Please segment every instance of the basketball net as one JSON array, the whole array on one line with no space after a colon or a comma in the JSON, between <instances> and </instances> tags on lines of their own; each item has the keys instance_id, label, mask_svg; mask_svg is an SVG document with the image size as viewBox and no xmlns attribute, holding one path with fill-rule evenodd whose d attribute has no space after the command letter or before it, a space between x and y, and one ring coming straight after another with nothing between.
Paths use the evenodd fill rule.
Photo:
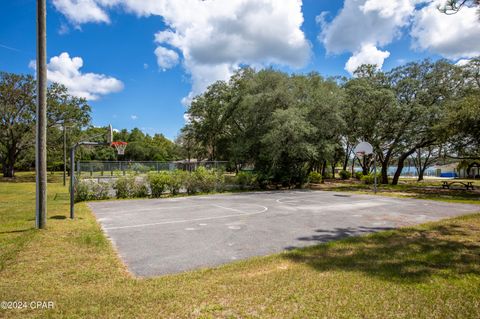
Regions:
<instances>
[{"instance_id":1,"label":"basketball net","mask_svg":"<svg viewBox=\"0 0 480 319\"><path fill-rule=\"evenodd\" d=\"M117 142L112 142L111 145L113 147L116 149L118 155L124 155L124 153L128 143L127 142L115 141Z\"/></svg>"}]
</instances>

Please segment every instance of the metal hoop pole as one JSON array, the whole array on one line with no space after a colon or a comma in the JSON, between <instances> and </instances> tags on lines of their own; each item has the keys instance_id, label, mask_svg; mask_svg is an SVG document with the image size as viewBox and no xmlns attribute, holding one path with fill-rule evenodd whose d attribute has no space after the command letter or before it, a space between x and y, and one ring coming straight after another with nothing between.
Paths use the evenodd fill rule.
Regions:
<instances>
[{"instance_id":1,"label":"metal hoop pole","mask_svg":"<svg viewBox=\"0 0 480 319\"><path fill-rule=\"evenodd\" d=\"M377 172L376 161L376 157L375 153L373 153L374 159L374 194L378 193L377 192Z\"/></svg>"}]
</instances>

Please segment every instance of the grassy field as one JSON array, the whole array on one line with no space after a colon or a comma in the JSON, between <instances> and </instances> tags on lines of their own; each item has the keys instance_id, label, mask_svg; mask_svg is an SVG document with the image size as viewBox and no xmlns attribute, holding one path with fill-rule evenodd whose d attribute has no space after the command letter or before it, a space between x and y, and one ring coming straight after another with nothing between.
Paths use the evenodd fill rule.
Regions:
<instances>
[{"instance_id":1,"label":"grassy field","mask_svg":"<svg viewBox=\"0 0 480 319\"><path fill-rule=\"evenodd\" d=\"M126 317L137 318L185 317L200 318L299 318L480 318L480 214L360 237L356 237L291 252L243 261L220 267L149 279L135 278L128 274L85 203L77 204L77 218L74 222L68 219L67 189L57 183L49 184L49 217L47 230L33 230L35 186L30 182L0 183L0 301L54 301L54 308L49 310L0 310L0 317L11 318L25 317L110 318ZM386 195L436 197L424 194L411 185L385 191ZM461 201L480 204L479 197L452 192L443 194L454 197L462 196ZM339 186L330 185L331 190Z\"/></svg>"},{"instance_id":2,"label":"grassy field","mask_svg":"<svg viewBox=\"0 0 480 319\"><path fill-rule=\"evenodd\" d=\"M401 179L398 185L378 185L378 195L387 196L415 198L420 199L436 200L460 203L469 203L480 200L480 180L465 180L457 179L448 181L472 182L475 188L474 190L465 190L463 186L458 184L453 185L451 189L442 189L442 180L436 179L429 179L419 182L412 179ZM318 190L333 191L352 192L364 194L373 194L373 185L366 185L358 181L352 180L348 181L330 180L322 184L315 184L311 185L311 189Z\"/></svg>"}]
</instances>

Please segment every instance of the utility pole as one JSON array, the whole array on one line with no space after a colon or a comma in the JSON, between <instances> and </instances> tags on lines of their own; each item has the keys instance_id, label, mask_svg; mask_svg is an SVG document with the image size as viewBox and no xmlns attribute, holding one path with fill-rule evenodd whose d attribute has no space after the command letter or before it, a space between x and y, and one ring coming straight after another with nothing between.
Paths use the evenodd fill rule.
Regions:
<instances>
[{"instance_id":1,"label":"utility pole","mask_svg":"<svg viewBox=\"0 0 480 319\"><path fill-rule=\"evenodd\" d=\"M46 163L47 158L46 149L46 120L47 98L47 81L46 58L46 0L37 0L37 84L36 135L36 227L39 229L45 228L46 224L47 202L47 167Z\"/></svg>"},{"instance_id":2,"label":"utility pole","mask_svg":"<svg viewBox=\"0 0 480 319\"><path fill-rule=\"evenodd\" d=\"M63 121L63 186L66 186L66 173L67 167L66 169L67 161L67 156L66 137L66 128L65 121Z\"/></svg>"}]
</instances>

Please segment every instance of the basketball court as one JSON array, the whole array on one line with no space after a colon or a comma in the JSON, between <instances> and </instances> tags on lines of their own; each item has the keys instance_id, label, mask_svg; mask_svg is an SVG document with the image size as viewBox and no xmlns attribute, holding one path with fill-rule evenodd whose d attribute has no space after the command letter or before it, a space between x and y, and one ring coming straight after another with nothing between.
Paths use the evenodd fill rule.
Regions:
<instances>
[{"instance_id":1,"label":"basketball court","mask_svg":"<svg viewBox=\"0 0 480 319\"><path fill-rule=\"evenodd\" d=\"M145 277L186 271L199 268L215 266L238 260L275 253L350 236L380 231L402 226L422 223L477 211L479 206L420 200L317 191L279 191L275 192L258 192L141 200L94 202L89 203L104 231L113 243L121 257L133 274Z\"/></svg>"}]
</instances>

